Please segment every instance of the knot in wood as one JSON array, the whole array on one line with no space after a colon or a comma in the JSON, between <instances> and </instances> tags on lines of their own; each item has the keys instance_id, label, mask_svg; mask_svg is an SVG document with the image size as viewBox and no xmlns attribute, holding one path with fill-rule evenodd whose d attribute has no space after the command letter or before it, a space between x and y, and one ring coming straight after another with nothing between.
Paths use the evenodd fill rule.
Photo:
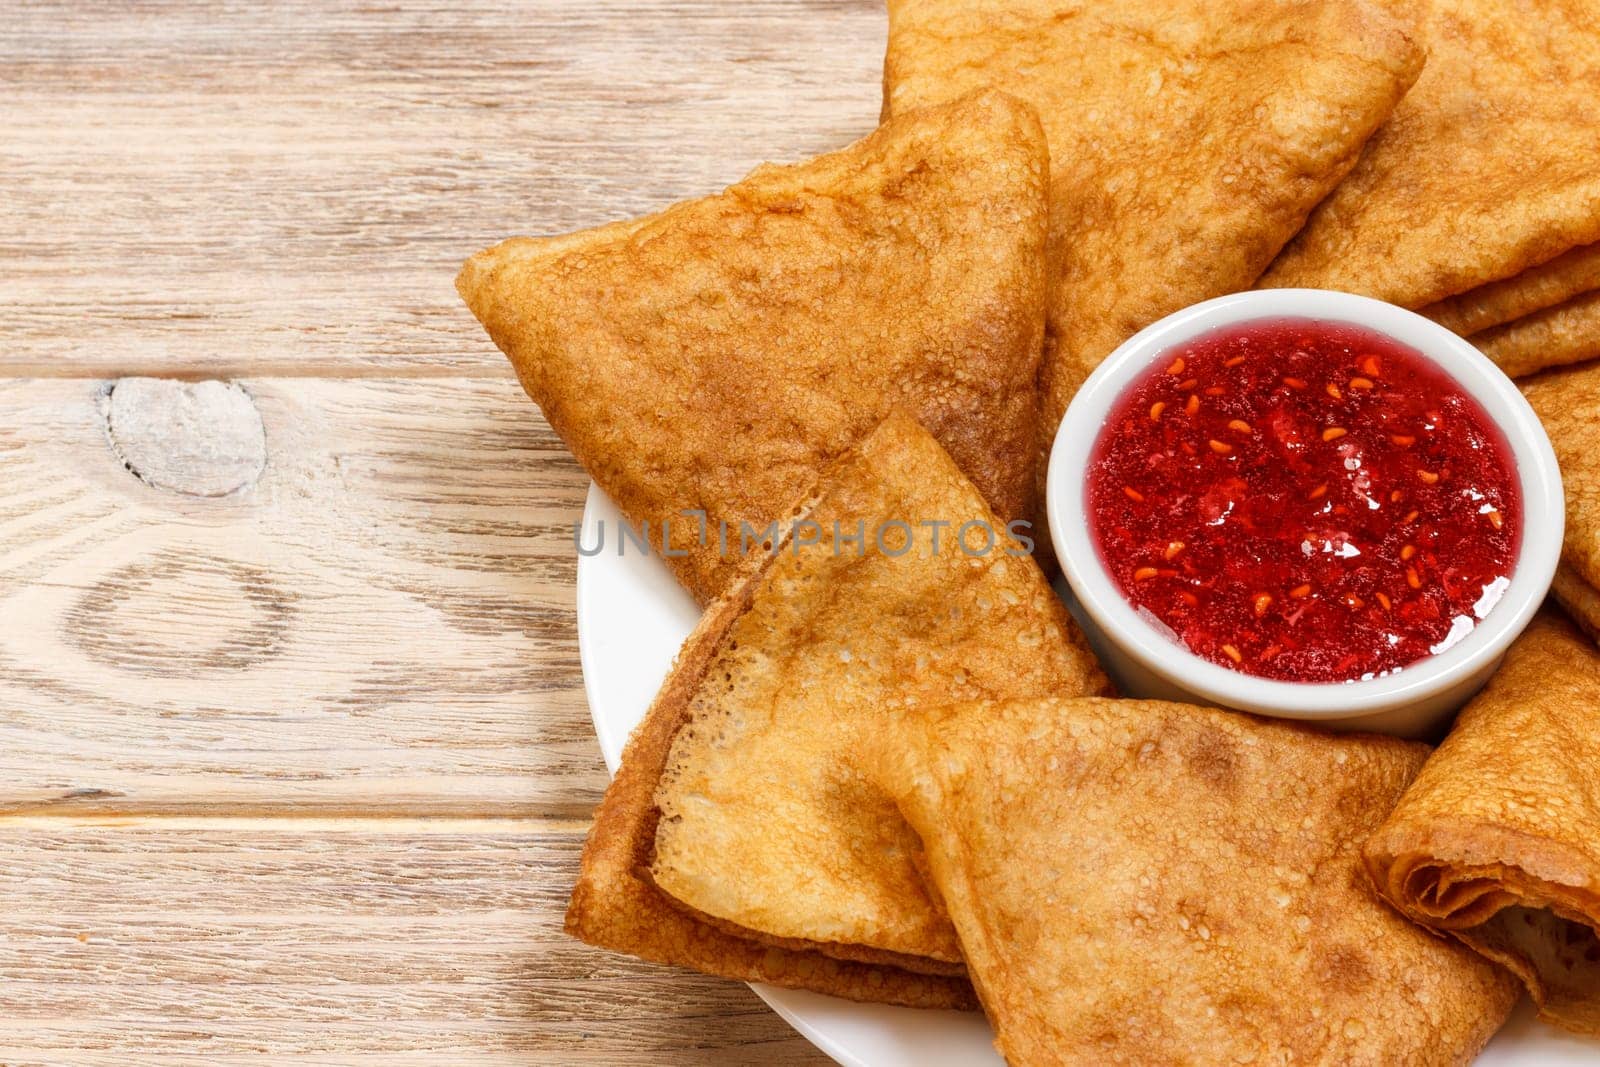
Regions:
<instances>
[{"instance_id":1,"label":"knot in wood","mask_svg":"<svg viewBox=\"0 0 1600 1067\"><path fill-rule=\"evenodd\" d=\"M213 380L193 382L154 378L133 377L116 380L108 391L105 404L106 431L111 447L129 472L153 487L195 497L221 497L252 486L266 467L266 441L262 419L250 395L236 383Z\"/></svg>"}]
</instances>

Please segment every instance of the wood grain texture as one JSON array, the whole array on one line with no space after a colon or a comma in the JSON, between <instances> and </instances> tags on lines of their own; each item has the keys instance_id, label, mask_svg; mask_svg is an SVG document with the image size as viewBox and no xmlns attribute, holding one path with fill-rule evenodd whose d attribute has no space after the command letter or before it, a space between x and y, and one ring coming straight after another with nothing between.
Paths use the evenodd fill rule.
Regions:
<instances>
[{"instance_id":1,"label":"wood grain texture","mask_svg":"<svg viewBox=\"0 0 1600 1067\"><path fill-rule=\"evenodd\" d=\"M559 232L647 211L722 187L766 159L796 159L843 145L876 125L885 18L877 0L650 0L636 4L568 0L369 3L345 0L196 5L174 0L90 4L57 1L8 6L0 49L0 170L8 179L0 207L0 374L408 374L510 373L454 295L452 276L468 254L509 234Z\"/></svg>"},{"instance_id":2,"label":"wood grain texture","mask_svg":"<svg viewBox=\"0 0 1600 1067\"><path fill-rule=\"evenodd\" d=\"M267 1051L275 1062L387 1064L800 1064L824 1061L742 986L598 952L568 938L559 930L561 888L573 879L582 835L576 830L517 823L436 829L412 823L374 830L369 824L279 821L269 828L257 822L170 826L142 823L112 827L44 825L0 827L0 896L6 910L0 958L0 1063L258 1063Z\"/></svg>"},{"instance_id":3,"label":"wood grain texture","mask_svg":"<svg viewBox=\"0 0 1600 1067\"><path fill-rule=\"evenodd\" d=\"M875 125L885 19L877 0L645 0L246 2L202 7L165 0L0 2L0 490L0 1063L822 1063L743 987L593 952L557 932L583 828L604 781L575 658L571 532L587 484L452 291L464 256L508 234L558 232L646 211L723 186L765 159L796 159L845 144Z\"/></svg>"},{"instance_id":4,"label":"wood grain texture","mask_svg":"<svg viewBox=\"0 0 1600 1067\"><path fill-rule=\"evenodd\" d=\"M123 464L127 452L185 451L170 435L145 444L138 433L171 434L163 420L120 426L121 450L107 437L106 416L119 391L149 383L46 380L0 382L0 614L14 623L0 629L0 809L134 812L317 807L371 812L587 815L604 780L582 694L572 613L574 558L571 533L587 482L511 379L246 379L240 383L266 434L266 466L251 485L224 497L193 496L147 483ZM224 427L202 423L190 429L199 440L226 438Z\"/></svg>"}]
</instances>

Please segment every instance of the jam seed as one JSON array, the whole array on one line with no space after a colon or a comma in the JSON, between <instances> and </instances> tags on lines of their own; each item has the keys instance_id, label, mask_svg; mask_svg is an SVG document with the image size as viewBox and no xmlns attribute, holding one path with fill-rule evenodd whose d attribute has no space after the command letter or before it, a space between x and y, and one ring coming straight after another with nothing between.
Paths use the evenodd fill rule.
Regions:
<instances>
[{"instance_id":1,"label":"jam seed","mask_svg":"<svg viewBox=\"0 0 1600 1067\"><path fill-rule=\"evenodd\" d=\"M1123 486L1123 493L1131 500L1137 503L1144 503L1146 498L1143 494L1130 486Z\"/></svg>"},{"instance_id":2,"label":"jam seed","mask_svg":"<svg viewBox=\"0 0 1600 1067\"><path fill-rule=\"evenodd\" d=\"M1414 557L1417 551L1415 546L1411 544L1407 544L1402 549L1400 553L1400 559L1403 561L1408 561Z\"/></svg>"},{"instance_id":3,"label":"jam seed","mask_svg":"<svg viewBox=\"0 0 1600 1067\"><path fill-rule=\"evenodd\" d=\"M1227 390L1222 386L1210 386L1203 390L1203 393L1208 396L1220 396L1225 394Z\"/></svg>"},{"instance_id":4,"label":"jam seed","mask_svg":"<svg viewBox=\"0 0 1600 1067\"><path fill-rule=\"evenodd\" d=\"M1308 386L1305 380L1295 377L1286 377L1282 377L1283 384L1291 388L1298 390L1303 390Z\"/></svg>"},{"instance_id":5,"label":"jam seed","mask_svg":"<svg viewBox=\"0 0 1600 1067\"><path fill-rule=\"evenodd\" d=\"M1399 503L1403 498L1403 493L1399 489L1392 491L1389 498L1391 503Z\"/></svg>"},{"instance_id":6,"label":"jam seed","mask_svg":"<svg viewBox=\"0 0 1600 1067\"><path fill-rule=\"evenodd\" d=\"M1253 612L1256 617L1262 617L1270 607L1273 602L1273 597L1269 594L1263 593L1259 593L1254 596L1252 602Z\"/></svg>"},{"instance_id":7,"label":"jam seed","mask_svg":"<svg viewBox=\"0 0 1600 1067\"><path fill-rule=\"evenodd\" d=\"M1133 579L1136 581L1146 581L1155 578L1159 571L1154 567L1147 566L1136 569L1133 573Z\"/></svg>"},{"instance_id":8,"label":"jam seed","mask_svg":"<svg viewBox=\"0 0 1600 1067\"><path fill-rule=\"evenodd\" d=\"M1179 391L1187 391L1192 390L1198 385L1198 379L1194 378L1188 378L1178 383L1176 387Z\"/></svg>"},{"instance_id":9,"label":"jam seed","mask_svg":"<svg viewBox=\"0 0 1600 1067\"><path fill-rule=\"evenodd\" d=\"M1321 435L1324 442L1329 442L1345 436L1347 432L1344 428L1338 427L1329 427L1324 430Z\"/></svg>"},{"instance_id":10,"label":"jam seed","mask_svg":"<svg viewBox=\"0 0 1600 1067\"><path fill-rule=\"evenodd\" d=\"M1343 393L1336 384L1329 382L1326 387L1327 394L1334 399L1339 400L1343 399Z\"/></svg>"},{"instance_id":11,"label":"jam seed","mask_svg":"<svg viewBox=\"0 0 1600 1067\"><path fill-rule=\"evenodd\" d=\"M1420 589L1421 585L1421 579L1414 567L1408 567L1406 570L1406 578L1408 586L1414 590Z\"/></svg>"},{"instance_id":12,"label":"jam seed","mask_svg":"<svg viewBox=\"0 0 1600 1067\"><path fill-rule=\"evenodd\" d=\"M1298 599L1308 596L1311 593L1312 587L1309 583L1305 583L1296 587L1289 592L1290 597Z\"/></svg>"},{"instance_id":13,"label":"jam seed","mask_svg":"<svg viewBox=\"0 0 1600 1067\"><path fill-rule=\"evenodd\" d=\"M1374 383L1371 379L1363 377L1353 377L1348 383L1349 389L1368 391L1374 389Z\"/></svg>"},{"instance_id":14,"label":"jam seed","mask_svg":"<svg viewBox=\"0 0 1600 1067\"><path fill-rule=\"evenodd\" d=\"M1431 485L1435 484L1439 481L1440 477L1437 473L1421 469L1418 469L1417 474L1419 478L1423 483Z\"/></svg>"},{"instance_id":15,"label":"jam seed","mask_svg":"<svg viewBox=\"0 0 1600 1067\"><path fill-rule=\"evenodd\" d=\"M1176 376L1180 374L1184 371L1186 365L1185 360L1181 357L1176 357L1169 366L1166 373L1170 375Z\"/></svg>"},{"instance_id":16,"label":"jam seed","mask_svg":"<svg viewBox=\"0 0 1600 1067\"><path fill-rule=\"evenodd\" d=\"M1163 553L1163 558L1168 561L1172 560L1183 551L1186 546L1183 541L1172 541L1167 546Z\"/></svg>"},{"instance_id":17,"label":"jam seed","mask_svg":"<svg viewBox=\"0 0 1600 1067\"><path fill-rule=\"evenodd\" d=\"M1185 591L1179 593L1179 597L1188 607L1193 608L1197 606L1199 602L1197 597L1193 594Z\"/></svg>"},{"instance_id":18,"label":"jam seed","mask_svg":"<svg viewBox=\"0 0 1600 1067\"><path fill-rule=\"evenodd\" d=\"M1382 592L1376 592L1375 596L1378 601L1385 611L1389 611L1392 606L1390 598Z\"/></svg>"},{"instance_id":19,"label":"jam seed","mask_svg":"<svg viewBox=\"0 0 1600 1067\"><path fill-rule=\"evenodd\" d=\"M1326 495L1328 488L1325 483L1316 487L1310 492L1309 497L1313 501L1321 498Z\"/></svg>"},{"instance_id":20,"label":"jam seed","mask_svg":"<svg viewBox=\"0 0 1600 1067\"><path fill-rule=\"evenodd\" d=\"M1486 517L1495 530L1500 530L1503 526L1503 518L1501 514L1498 510L1491 510L1485 513Z\"/></svg>"},{"instance_id":21,"label":"jam seed","mask_svg":"<svg viewBox=\"0 0 1600 1067\"><path fill-rule=\"evenodd\" d=\"M1413 522L1417 519L1419 513L1415 510L1411 510L1401 521L1403 525L1407 525Z\"/></svg>"},{"instance_id":22,"label":"jam seed","mask_svg":"<svg viewBox=\"0 0 1600 1067\"><path fill-rule=\"evenodd\" d=\"M1358 610L1364 607L1364 601L1359 597L1353 594L1346 594L1342 599L1345 604L1353 610Z\"/></svg>"},{"instance_id":23,"label":"jam seed","mask_svg":"<svg viewBox=\"0 0 1600 1067\"><path fill-rule=\"evenodd\" d=\"M1245 362L1246 356L1239 355L1226 360L1223 365L1226 368L1232 368L1240 365Z\"/></svg>"},{"instance_id":24,"label":"jam seed","mask_svg":"<svg viewBox=\"0 0 1600 1067\"><path fill-rule=\"evenodd\" d=\"M1411 435L1394 434L1396 435L1390 435L1390 441L1397 446L1402 447L1409 447L1416 443L1416 438Z\"/></svg>"},{"instance_id":25,"label":"jam seed","mask_svg":"<svg viewBox=\"0 0 1600 1067\"><path fill-rule=\"evenodd\" d=\"M1254 432L1250 424L1240 419L1233 419L1227 424L1230 429L1236 432L1247 435Z\"/></svg>"},{"instance_id":26,"label":"jam seed","mask_svg":"<svg viewBox=\"0 0 1600 1067\"><path fill-rule=\"evenodd\" d=\"M1199 400L1197 395L1191 393L1185 406L1185 412L1191 416L1195 415L1199 409Z\"/></svg>"},{"instance_id":27,"label":"jam seed","mask_svg":"<svg viewBox=\"0 0 1600 1067\"><path fill-rule=\"evenodd\" d=\"M1229 454L1232 450L1230 445L1215 439L1211 439L1207 442L1211 450L1218 455L1224 455Z\"/></svg>"},{"instance_id":28,"label":"jam seed","mask_svg":"<svg viewBox=\"0 0 1600 1067\"><path fill-rule=\"evenodd\" d=\"M1242 655L1239 649L1234 645L1230 643L1221 645L1221 650L1236 664L1242 662Z\"/></svg>"},{"instance_id":29,"label":"jam seed","mask_svg":"<svg viewBox=\"0 0 1600 1067\"><path fill-rule=\"evenodd\" d=\"M1164 401L1157 401L1150 406L1149 415L1151 421L1159 422L1162 414L1167 405Z\"/></svg>"},{"instance_id":30,"label":"jam seed","mask_svg":"<svg viewBox=\"0 0 1600 1067\"><path fill-rule=\"evenodd\" d=\"M1370 378L1376 378L1380 376L1381 372L1381 367L1379 361L1376 356L1370 354L1363 357L1360 361L1358 365L1364 374Z\"/></svg>"}]
</instances>

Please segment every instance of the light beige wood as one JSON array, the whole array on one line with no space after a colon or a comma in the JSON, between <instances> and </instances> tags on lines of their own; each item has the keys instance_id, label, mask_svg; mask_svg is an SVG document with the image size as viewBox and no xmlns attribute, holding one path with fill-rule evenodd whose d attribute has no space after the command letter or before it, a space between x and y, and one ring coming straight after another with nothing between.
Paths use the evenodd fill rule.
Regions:
<instances>
[{"instance_id":1,"label":"light beige wood","mask_svg":"<svg viewBox=\"0 0 1600 1067\"><path fill-rule=\"evenodd\" d=\"M149 1064L179 1062L260 1063L264 1051L276 1062L388 1064L632 1064L817 1063L820 1057L741 985L643 964L587 948L562 934L557 887L571 882L582 837L574 830L531 823L382 827L279 820L273 827L215 820L205 824L0 826L0 899L6 903L0 961L0 1063Z\"/></svg>"},{"instance_id":2,"label":"light beige wood","mask_svg":"<svg viewBox=\"0 0 1600 1067\"><path fill-rule=\"evenodd\" d=\"M743 987L593 952L557 932L584 824L604 784L575 656L571 530L586 483L452 292L454 270L465 255L508 234L557 232L638 213L721 187L765 159L795 159L843 145L875 124L885 18L877 0L766 0L750 6L688 0L423 1L0 3L0 531L0 1063L822 1063Z\"/></svg>"},{"instance_id":3,"label":"light beige wood","mask_svg":"<svg viewBox=\"0 0 1600 1067\"><path fill-rule=\"evenodd\" d=\"M3 103L0 304L0 374L194 374L509 373L453 294L454 271L470 252L510 234L558 232L638 213L722 187L766 159L797 159L843 145L876 125L885 18L878 0L765 0L752 4L669 0L600 4L587 0L406 0L393 4L308 0L223 5L50 1L6 5L0 51Z\"/></svg>"},{"instance_id":4,"label":"light beige wood","mask_svg":"<svg viewBox=\"0 0 1600 1067\"><path fill-rule=\"evenodd\" d=\"M0 384L0 598L0 810L227 811L312 807L371 812L587 815L604 785L582 694L572 616L574 561L572 534L587 481L510 378L482 379L244 379L221 408L185 407L185 420L138 412L191 392L173 382L40 380ZM246 439L258 415L266 464L250 484L225 496L190 495L170 483L210 488L217 479L194 440ZM124 465L127 456L155 453L178 459L155 485ZM238 478L238 456L214 456L226 482ZM124 417L113 439L106 420L119 407ZM138 391L142 401L117 405L119 395Z\"/></svg>"}]
</instances>

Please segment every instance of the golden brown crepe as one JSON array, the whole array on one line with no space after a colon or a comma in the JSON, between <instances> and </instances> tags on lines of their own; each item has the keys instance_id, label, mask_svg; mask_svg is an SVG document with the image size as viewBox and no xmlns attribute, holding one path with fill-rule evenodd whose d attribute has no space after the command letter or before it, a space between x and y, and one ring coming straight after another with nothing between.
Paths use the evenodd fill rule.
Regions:
<instances>
[{"instance_id":1,"label":"golden brown crepe","mask_svg":"<svg viewBox=\"0 0 1600 1067\"><path fill-rule=\"evenodd\" d=\"M1207 1063L1454 1064L1468 1061L1504 1020L1516 995L1515 982L1479 957L1408 922L1379 900L1360 867L1360 842L1380 823L1427 755L1426 746L1373 736L1322 734L1296 725L1178 704L1079 698L964 705L907 721L879 734L865 757L924 842L931 879L955 923L977 992L997 1031L997 1044L1010 1064Z\"/></svg>"},{"instance_id":2,"label":"golden brown crepe","mask_svg":"<svg viewBox=\"0 0 1600 1067\"><path fill-rule=\"evenodd\" d=\"M1541 420L1555 452L1562 474L1566 511L1562 560L1552 592L1600 640L1600 636L1600 539L1600 449L1597 445L1597 431L1600 427L1600 364L1593 363L1547 371L1520 384L1524 395Z\"/></svg>"},{"instance_id":3,"label":"golden brown crepe","mask_svg":"<svg viewBox=\"0 0 1600 1067\"><path fill-rule=\"evenodd\" d=\"M1320 207L1263 278L1262 284L1312 286L1359 292L1415 309L1519 273L1581 245L1600 242L1600 174L1595 131L1600 128L1600 21L1588 0L1419 0L1421 41L1428 49L1427 66L1388 124L1373 138L1356 169Z\"/></svg>"},{"instance_id":4,"label":"golden brown crepe","mask_svg":"<svg viewBox=\"0 0 1600 1067\"><path fill-rule=\"evenodd\" d=\"M1548 612L1536 618L1487 687L1469 706L1365 850L1367 864L1382 893L1412 919L1455 937L1518 975L1527 985L1545 1020L1582 1033L1600 1037L1600 651L1559 614Z\"/></svg>"},{"instance_id":5,"label":"golden brown crepe","mask_svg":"<svg viewBox=\"0 0 1600 1067\"><path fill-rule=\"evenodd\" d=\"M989 85L1014 93L1038 106L1051 150L1051 255L1055 264L1043 431L1046 444L1081 381L1119 343L1150 322L1201 299L1249 287L1312 209L1354 164L1365 140L1387 118L1420 69L1422 54L1382 8L1365 2L1301 0L889 0L889 37L885 68L885 114L898 115Z\"/></svg>"},{"instance_id":6,"label":"golden brown crepe","mask_svg":"<svg viewBox=\"0 0 1600 1067\"><path fill-rule=\"evenodd\" d=\"M651 544L662 546L661 523L669 521L673 572L703 603L725 590L742 564L740 524L747 523L751 541L808 489L819 470L898 406L902 404L931 430L1002 516L1019 519L1031 515L1036 409L1035 380L1043 327L1046 151L1038 120L1026 104L989 92L892 123L844 150L793 166L765 166L719 195L677 205L657 215L561 237L511 239L471 258L458 277L458 289L575 455L630 520L649 523Z\"/></svg>"},{"instance_id":7,"label":"golden brown crepe","mask_svg":"<svg viewBox=\"0 0 1600 1067\"><path fill-rule=\"evenodd\" d=\"M1574 568L1564 562L1559 564L1552 583L1551 594L1581 628L1593 639L1600 643L1600 591L1583 579Z\"/></svg>"},{"instance_id":8,"label":"golden brown crepe","mask_svg":"<svg viewBox=\"0 0 1600 1067\"><path fill-rule=\"evenodd\" d=\"M1577 247L1546 263L1526 269L1513 277L1479 286L1466 292L1420 309L1420 313L1433 319L1456 333L1466 336L1504 324L1600 288L1600 243Z\"/></svg>"},{"instance_id":9,"label":"golden brown crepe","mask_svg":"<svg viewBox=\"0 0 1600 1067\"><path fill-rule=\"evenodd\" d=\"M932 437L909 417L895 414L828 473L821 494L801 511L821 543L800 548L807 535L787 539L759 571L710 608L628 747L592 832L568 918L569 930L592 943L660 961L859 999L928 1006L971 1004L952 930L927 896L914 865L916 841L888 803L862 782L851 758L862 737L948 700L1055 692L1103 692L1108 684L1034 562L1004 537L1004 527ZM834 552L832 530L865 535ZM984 529L997 531L995 547L982 555ZM959 529L970 521L966 547L958 546Z\"/></svg>"},{"instance_id":10,"label":"golden brown crepe","mask_svg":"<svg viewBox=\"0 0 1600 1067\"><path fill-rule=\"evenodd\" d=\"M1520 377L1551 367L1600 358L1600 289L1472 336L1468 339L1511 377Z\"/></svg>"}]
</instances>

